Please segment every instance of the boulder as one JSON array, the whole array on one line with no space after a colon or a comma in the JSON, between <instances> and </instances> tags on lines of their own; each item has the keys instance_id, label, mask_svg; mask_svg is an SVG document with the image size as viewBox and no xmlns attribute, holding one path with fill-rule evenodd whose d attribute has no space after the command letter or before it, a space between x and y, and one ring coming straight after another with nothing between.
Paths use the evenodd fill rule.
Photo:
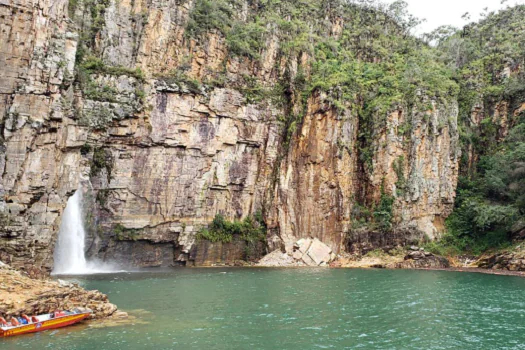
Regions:
<instances>
[{"instance_id":1,"label":"boulder","mask_svg":"<svg viewBox=\"0 0 525 350\"><path fill-rule=\"evenodd\" d=\"M312 240L310 239L301 239L295 243L293 247L297 247L297 250L302 253L305 254L307 253L309 249L312 244Z\"/></svg>"},{"instance_id":2,"label":"boulder","mask_svg":"<svg viewBox=\"0 0 525 350\"><path fill-rule=\"evenodd\" d=\"M285 266L309 266L311 267L326 266L336 259L336 254L332 252L332 249L318 239L303 238L297 241L293 246L294 251L290 254L282 253L279 249L267 255L261 259L257 265L258 266L272 267Z\"/></svg>"},{"instance_id":3,"label":"boulder","mask_svg":"<svg viewBox=\"0 0 525 350\"><path fill-rule=\"evenodd\" d=\"M319 266L324 263L326 264L330 262L331 260L332 249L317 239L314 239L307 253L308 256L314 261L317 266Z\"/></svg>"},{"instance_id":4,"label":"boulder","mask_svg":"<svg viewBox=\"0 0 525 350\"><path fill-rule=\"evenodd\" d=\"M300 266L304 266L304 264L295 259L287 253L284 253L279 250L275 250L265 256L258 262L256 266L263 267L287 267Z\"/></svg>"},{"instance_id":5,"label":"boulder","mask_svg":"<svg viewBox=\"0 0 525 350\"><path fill-rule=\"evenodd\" d=\"M450 262L444 257L435 255L429 252L422 250L413 250L406 255L403 262L396 263L393 267L401 269L422 269L429 268L433 269L448 268L450 267Z\"/></svg>"},{"instance_id":6,"label":"boulder","mask_svg":"<svg viewBox=\"0 0 525 350\"><path fill-rule=\"evenodd\" d=\"M313 267L319 266L318 265L308 254L304 254L301 261L308 266Z\"/></svg>"}]
</instances>

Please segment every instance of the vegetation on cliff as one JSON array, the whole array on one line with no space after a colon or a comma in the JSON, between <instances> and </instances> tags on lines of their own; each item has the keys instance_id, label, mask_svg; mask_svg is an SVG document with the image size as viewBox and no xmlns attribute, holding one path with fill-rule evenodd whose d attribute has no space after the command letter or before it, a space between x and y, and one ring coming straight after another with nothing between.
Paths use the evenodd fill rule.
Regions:
<instances>
[{"instance_id":1,"label":"vegetation on cliff","mask_svg":"<svg viewBox=\"0 0 525 350\"><path fill-rule=\"evenodd\" d=\"M48 110L56 111L56 125L44 130L58 130L65 126L88 127L77 134L83 140L68 138L67 145L88 159L99 206L105 209L101 219L116 225L110 240L148 240L148 233L127 230L117 223L132 212L133 217L159 216L152 220L160 231L179 232L183 222L192 222L196 228L205 224L206 213L215 213L218 198L212 194L210 164L222 168L219 190L230 190L224 206L225 216L239 221L229 221L219 214L198 237L213 242L230 242L237 236L250 243L267 239L264 217L241 211L231 204L253 199L253 205L238 208L261 208L265 214L290 199L290 221L316 211L325 214L305 219L322 223L313 229L284 224L282 218L271 217L271 236L292 227L285 235L321 234L334 237L358 224L365 232L378 231L385 237L400 223L431 227L450 212L457 169L455 104L459 101L464 168L455 211L447 224L449 231L442 244L462 250L480 250L508 241L524 215L523 171L525 140L521 107L525 85L522 72L524 47L523 6L489 16L459 31L444 28L427 37L438 45L434 46L411 34L418 21L407 12L406 2L397 1L388 6L373 0L200 0L128 5L104 0L70 0L69 9L78 46L71 48L71 62L60 61L60 69L76 66L67 79L59 80L61 101ZM326 146L330 150L304 161L323 179L318 192L301 197L280 183L302 186L297 165L310 149L297 156L288 177L280 168L288 162L303 135L304 120L315 114L337 120L328 127L345 136L328 133L311 154ZM9 109L9 133L15 133L25 119L14 107ZM6 191L13 194L28 170L8 169L13 184ZM218 123L242 136L225 140ZM41 251L51 249L54 228L48 228L49 236ZM387 126L394 112L399 112L399 125ZM157 16L158 25L146 25L148 16ZM130 210L132 195L143 200ZM25 154L12 152L14 159L27 159ZM306 197L315 198L313 205L301 202ZM56 193L56 184L49 184L48 193ZM139 190L118 196L134 185ZM235 147L235 157L222 151ZM445 156L433 160L432 151ZM449 167L449 174L433 167ZM31 213L32 202L21 213ZM241 119L239 105L247 113ZM120 205L110 205L113 199L121 201ZM17 197L10 207L17 210ZM172 98L184 94L180 102ZM241 156L239 149L250 149ZM60 156L54 155L58 167Z\"/></svg>"},{"instance_id":2,"label":"vegetation on cliff","mask_svg":"<svg viewBox=\"0 0 525 350\"><path fill-rule=\"evenodd\" d=\"M390 5L371 0L292 0L288 1L270 0L243 1L239 0L197 0L191 3L187 17L179 23L183 28L178 55L169 59L175 62L164 70L145 71L112 65L120 59L105 54L101 48L105 45L103 28L108 2L104 0L83 0L71 6L74 13L87 6L96 8L85 16L75 16L82 29L80 46L77 55L76 82L93 108L83 110L91 119L90 126L100 132L118 121L108 105L122 103L121 92L111 79L125 74L139 87L144 83L158 82L179 86L174 90L207 98L208 92L217 87L227 87L241 92L247 103L274 107L278 112L277 121L281 127L278 153L273 169L272 177L275 188L280 167L286 158L308 112L307 107L313 96L322 96L322 103L341 116L356 118L358 127L358 147L347 147L358 161L360 177L355 196L356 207L363 213L356 224L387 233L394 227L396 202L408 191L404 171L404 158L396 161L398 179L396 192L390 186L383 188L379 196L377 183L372 184L377 137L383 131L387 118L393 111L404 110L407 115L432 111L436 104L453 105L460 90L451 66L444 63L438 50L412 35L412 31L418 20L409 14L405 2L397 1ZM212 241L227 241L243 230L256 231L258 226L245 220L258 221L249 218L229 225L225 220L198 235ZM98 147L94 147L91 176L96 176L105 168L110 181L112 159ZM217 45L222 47L213 54L224 61L217 64L197 63L203 69L196 73L194 57L201 48L210 48ZM408 144L410 130L414 129L411 118L407 117L400 129ZM273 205L272 199L263 202L263 212ZM258 74L264 70L270 72L267 80ZM273 67L264 67L265 63L274 61ZM444 123L450 123L447 115ZM451 129L456 129L453 120Z\"/></svg>"},{"instance_id":3,"label":"vegetation on cliff","mask_svg":"<svg viewBox=\"0 0 525 350\"><path fill-rule=\"evenodd\" d=\"M277 76L267 82L244 76L227 84L242 92L250 103L271 103L282 108L283 112L279 119L282 129L282 147L274 171L276 177L281 161L287 153L295 133L300 129L305 116L308 99L315 94L322 94L330 108L353 116L359 120L358 150L355 156L359 159L363 190L355 196L360 212L368 214L355 218L359 225L387 232L393 228L393 206L396 199L405 193L404 175L400 176L398 193L390 193L390 188L384 189L380 198L371 197L366 181L373 172L374 142L386 123L387 116L394 110L427 111L435 109L432 103L454 104L460 88L454 78L454 69L442 62L438 50L412 35L411 30L420 22L408 13L406 3L400 0L388 6L378 1L359 0L353 1L294 0L290 1L260 0L248 3L246 8L243 1L225 0L215 1L197 0L191 11L185 32L187 37L203 45L209 40L210 33L218 33L225 38L229 54L241 62L248 60L256 67L262 64L267 44L273 40L278 42L276 62L280 62ZM225 82L225 72L220 70L208 72L202 83ZM399 129L409 131L413 128L408 119Z\"/></svg>"},{"instance_id":4,"label":"vegetation on cliff","mask_svg":"<svg viewBox=\"0 0 525 350\"><path fill-rule=\"evenodd\" d=\"M482 20L457 31L449 28L442 28L429 35L429 39L437 41L444 62L454 70L455 78L459 83L461 91L459 95L460 111L459 119L462 151L461 171L455 208L447 223L448 233L435 248L444 252L469 252L477 254L492 248L497 248L510 244L513 238L522 235L525 228L525 116L523 105L525 101L525 6L520 5L495 13L485 13Z\"/></svg>"},{"instance_id":5,"label":"vegetation on cliff","mask_svg":"<svg viewBox=\"0 0 525 350\"><path fill-rule=\"evenodd\" d=\"M235 236L249 243L254 243L260 241L265 241L266 237L266 227L260 211L253 216L248 216L242 221L237 220L231 221L226 220L223 215L219 214L216 215L210 225L206 228L201 229L197 237L198 239L202 239L214 242L231 243L234 239Z\"/></svg>"},{"instance_id":6,"label":"vegetation on cliff","mask_svg":"<svg viewBox=\"0 0 525 350\"><path fill-rule=\"evenodd\" d=\"M315 90L326 92L336 108L351 108L356 114L371 118L385 119L386 113L401 105L421 102L415 95L425 95L434 98L449 98L457 95L458 87L452 79L452 71L436 59L437 51L412 35L411 30L420 22L408 13L406 2L397 1L388 6L379 2L366 0L345 1L297 0L284 2L272 0L261 0L250 3L246 18L237 14L243 12L241 1L227 0L214 1L197 0L190 14L185 35L204 43L210 32L217 31L226 37L230 54L253 60L257 65L266 42L276 35L279 41L278 56L290 60L296 60L299 65L292 72L290 64L281 73L275 86L264 86L257 90L259 94L267 94L269 89L281 96L275 96L274 102L290 100L300 115L304 113L297 105L304 107L305 100ZM334 28L335 17L342 18L341 28ZM249 79L243 79L239 84L250 85ZM297 113L292 113L286 118L295 118Z\"/></svg>"}]
</instances>

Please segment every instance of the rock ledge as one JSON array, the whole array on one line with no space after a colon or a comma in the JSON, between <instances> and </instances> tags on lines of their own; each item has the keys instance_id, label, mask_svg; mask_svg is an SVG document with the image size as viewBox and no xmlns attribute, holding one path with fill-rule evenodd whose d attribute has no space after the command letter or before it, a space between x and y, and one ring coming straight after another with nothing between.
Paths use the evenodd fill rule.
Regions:
<instances>
[{"instance_id":1,"label":"rock ledge","mask_svg":"<svg viewBox=\"0 0 525 350\"><path fill-rule=\"evenodd\" d=\"M0 263L0 316L17 316L22 314L35 315L47 313L59 310L68 310L76 308L87 308L93 310L93 314L92 318L105 318L111 316L123 317L125 313L117 312L117 306L109 302L106 295L96 290L90 291L84 289L75 284L60 280L56 281L50 280L43 280L33 279L22 273L11 268L7 264Z\"/></svg>"}]
</instances>

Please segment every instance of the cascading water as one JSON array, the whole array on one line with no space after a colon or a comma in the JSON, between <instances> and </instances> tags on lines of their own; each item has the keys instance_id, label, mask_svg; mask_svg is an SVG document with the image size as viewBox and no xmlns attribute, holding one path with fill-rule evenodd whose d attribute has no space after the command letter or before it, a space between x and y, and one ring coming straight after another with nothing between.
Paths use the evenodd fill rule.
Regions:
<instances>
[{"instance_id":1,"label":"cascading water","mask_svg":"<svg viewBox=\"0 0 525 350\"><path fill-rule=\"evenodd\" d=\"M78 189L75 193L68 201L64 211L58 239L54 254L54 266L53 275L73 275L99 273L112 271L111 267L103 264L87 261L85 255L85 242L86 236L83 223L82 204L82 190Z\"/></svg>"}]
</instances>

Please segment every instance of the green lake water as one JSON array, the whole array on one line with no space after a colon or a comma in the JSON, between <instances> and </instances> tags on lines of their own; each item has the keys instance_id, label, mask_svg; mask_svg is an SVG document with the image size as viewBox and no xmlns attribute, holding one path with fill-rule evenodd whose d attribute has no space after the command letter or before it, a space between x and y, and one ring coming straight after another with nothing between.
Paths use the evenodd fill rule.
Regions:
<instances>
[{"instance_id":1,"label":"green lake water","mask_svg":"<svg viewBox=\"0 0 525 350\"><path fill-rule=\"evenodd\" d=\"M349 270L343 269L188 269L157 272L125 273L69 278L87 288L98 289L109 295L111 301L140 319L138 323L115 327L95 328L89 324L7 339L0 340L0 349L87 349L92 350L115 349L429 349L525 349L525 278L438 271Z\"/></svg>"}]
</instances>

